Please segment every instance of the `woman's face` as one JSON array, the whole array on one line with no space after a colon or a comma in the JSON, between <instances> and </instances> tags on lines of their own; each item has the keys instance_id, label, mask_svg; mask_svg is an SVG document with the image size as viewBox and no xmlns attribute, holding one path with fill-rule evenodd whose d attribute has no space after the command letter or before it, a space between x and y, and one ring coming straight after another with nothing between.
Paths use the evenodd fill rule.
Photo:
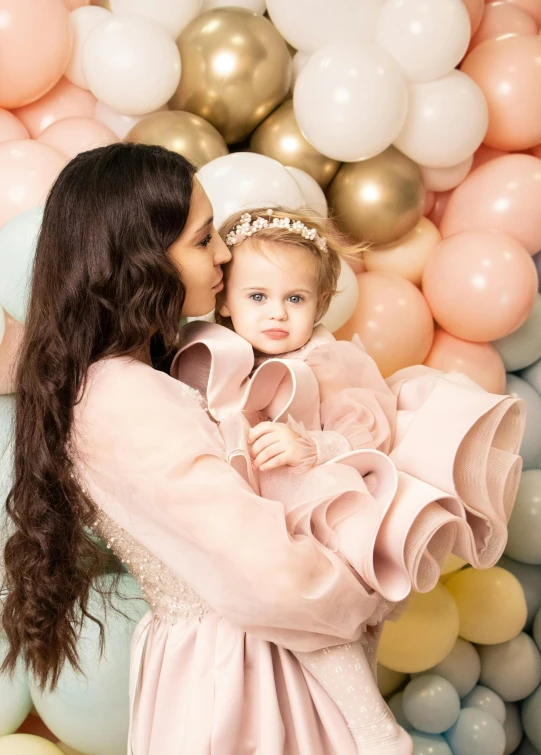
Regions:
<instances>
[{"instance_id":1,"label":"woman's face","mask_svg":"<svg viewBox=\"0 0 541 755\"><path fill-rule=\"evenodd\" d=\"M215 308L216 296L223 288L223 274L220 266L230 260L232 255L214 228L212 206L203 188L197 179L195 179L187 222L180 236L169 248L168 253L180 273L186 292L182 315L186 317L195 317L207 314Z\"/></svg>"}]
</instances>

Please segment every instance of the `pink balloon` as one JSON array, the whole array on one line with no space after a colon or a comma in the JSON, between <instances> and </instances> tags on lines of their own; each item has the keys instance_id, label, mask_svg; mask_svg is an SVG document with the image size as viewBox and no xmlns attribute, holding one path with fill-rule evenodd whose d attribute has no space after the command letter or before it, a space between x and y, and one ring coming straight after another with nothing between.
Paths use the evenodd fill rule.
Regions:
<instances>
[{"instance_id":1,"label":"pink balloon","mask_svg":"<svg viewBox=\"0 0 541 755\"><path fill-rule=\"evenodd\" d=\"M463 0L470 17L470 21L472 34L476 32L482 20L484 11L484 0Z\"/></svg>"},{"instance_id":2,"label":"pink balloon","mask_svg":"<svg viewBox=\"0 0 541 755\"><path fill-rule=\"evenodd\" d=\"M59 173L66 163L66 159L50 146L31 140L20 140L0 143L0 227L16 215L25 210L43 203L50 188Z\"/></svg>"},{"instance_id":3,"label":"pink balloon","mask_svg":"<svg viewBox=\"0 0 541 755\"><path fill-rule=\"evenodd\" d=\"M21 139L25 139L29 138L28 131L18 118L8 111L0 108L0 142Z\"/></svg>"},{"instance_id":4,"label":"pink balloon","mask_svg":"<svg viewBox=\"0 0 541 755\"><path fill-rule=\"evenodd\" d=\"M461 233L443 240L427 262L423 277L423 292L438 324L452 335L468 341L485 342L496 340L514 331L525 321L533 307L537 295L538 279L535 264L522 245L510 236L495 231Z\"/></svg>"},{"instance_id":5,"label":"pink balloon","mask_svg":"<svg viewBox=\"0 0 541 755\"><path fill-rule=\"evenodd\" d=\"M533 17L519 6L511 3L506 0L497 0L486 5L482 21L477 31L470 41L469 51L473 49L486 39L496 39L503 36L511 35L524 36L538 34L539 26Z\"/></svg>"},{"instance_id":6,"label":"pink balloon","mask_svg":"<svg viewBox=\"0 0 541 755\"><path fill-rule=\"evenodd\" d=\"M541 160L530 155L512 154L494 159L475 170L452 193L439 227L444 238L456 233L473 230L486 230L493 229L509 234L518 240L531 254L535 254L541 247Z\"/></svg>"},{"instance_id":7,"label":"pink balloon","mask_svg":"<svg viewBox=\"0 0 541 755\"><path fill-rule=\"evenodd\" d=\"M534 17L538 25L541 26L541 3L537 0L506 0L518 6Z\"/></svg>"},{"instance_id":8,"label":"pink balloon","mask_svg":"<svg viewBox=\"0 0 541 755\"><path fill-rule=\"evenodd\" d=\"M470 173L477 168L489 161L507 154L508 153L482 144L474 154L474 157Z\"/></svg>"},{"instance_id":9,"label":"pink balloon","mask_svg":"<svg viewBox=\"0 0 541 755\"><path fill-rule=\"evenodd\" d=\"M541 38L537 36L511 36L487 40L469 53L461 65L461 70L475 81L481 89L487 101L489 112L489 126L483 142L487 145L501 150L516 151L531 148L541 142Z\"/></svg>"},{"instance_id":10,"label":"pink balloon","mask_svg":"<svg viewBox=\"0 0 541 755\"><path fill-rule=\"evenodd\" d=\"M48 145L70 158L84 151L119 141L116 135L102 123L93 119L74 116L56 121L42 132L37 141Z\"/></svg>"},{"instance_id":11,"label":"pink balloon","mask_svg":"<svg viewBox=\"0 0 541 755\"><path fill-rule=\"evenodd\" d=\"M499 394L505 392L506 378L506 373L503 361L496 348L491 343L475 343L457 338L441 329L436 329L431 350L424 364L430 367L447 372L456 372L465 374L489 392Z\"/></svg>"},{"instance_id":12,"label":"pink balloon","mask_svg":"<svg viewBox=\"0 0 541 755\"><path fill-rule=\"evenodd\" d=\"M426 194L425 199L424 216L427 217L433 210L436 200L436 196L435 192L431 191L427 191Z\"/></svg>"},{"instance_id":13,"label":"pink balloon","mask_svg":"<svg viewBox=\"0 0 541 755\"><path fill-rule=\"evenodd\" d=\"M440 224L448 203L450 197L453 192L451 191L440 192L436 193L433 207L431 211L427 216L429 220L430 220L439 228Z\"/></svg>"},{"instance_id":14,"label":"pink balloon","mask_svg":"<svg viewBox=\"0 0 541 755\"><path fill-rule=\"evenodd\" d=\"M359 335L367 351L375 360L382 374L386 377L404 367L422 363L428 354L432 343L434 328L433 321L428 305L418 288L411 282L395 275L379 272L367 272L358 274L359 297L356 309L349 321L333 335L339 340L350 340L355 333Z\"/></svg>"},{"instance_id":15,"label":"pink balloon","mask_svg":"<svg viewBox=\"0 0 541 755\"><path fill-rule=\"evenodd\" d=\"M4 336L0 344L0 395L13 393L15 388L14 382L15 372L17 365L16 356L22 341L24 330L24 325L17 321L4 310L5 324L5 329Z\"/></svg>"},{"instance_id":16,"label":"pink balloon","mask_svg":"<svg viewBox=\"0 0 541 755\"><path fill-rule=\"evenodd\" d=\"M24 123L32 138L37 138L43 130L58 120L72 116L77 116L93 118L96 102L96 98L88 91L74 85L67 79L63 77L54 88L49 91L44 97L31 104L15 110L14 114Z\"/></svg>"},{"instance_id":17,"label":"pink balloon","mask_svg":"<svg viewBox=\"0 0 541 755\"><path fill-rule=\"evenodd\" d=\"M31 102L43 96L61 77L70 59L72 40L72 31L69 13L62 0L2 0L1 6L0 41L0 107L11 109Z\"/></svg>"}]
</instances>

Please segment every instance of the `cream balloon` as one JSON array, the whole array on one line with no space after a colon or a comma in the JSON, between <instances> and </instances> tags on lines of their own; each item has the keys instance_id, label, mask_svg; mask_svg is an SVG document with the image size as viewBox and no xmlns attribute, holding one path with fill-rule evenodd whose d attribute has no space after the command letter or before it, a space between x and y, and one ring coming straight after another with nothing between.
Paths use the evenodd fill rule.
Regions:
<instances>
[{"instance_id":1,"label":"cream balloon","mask_svg":"<svg viewBox=\"0 0 541 755\"><path fill-rule=\"evenodd\" d=\"M408 107L408 94L404 75L398 64L387 52L373 44L361 42L355 45L335 45L326 47L312 55L300 72L294 90L293 102L296 120L305 138L321 153L336 160L352 162L375 156L387 148L398 136L405 121Z\"/></svg>"},{"instance_id":2,"label":"cream balloon","mask_svg":"<svg viewBox=\"0 0 541 755\"><path fill-rule=\"evenodd\" d=\"M94 115L95 119L99 121L109 128L116 134L119 139L123 139L130 130L138 123L153 113L149 113L138 115L131 115L118 112L104 103L98 101L95 106L95 110ZM168 106L166 104L154 112L164 112L168 110Z\"/></svg>"},{"instance_id":3,"label":"cream balloon","mask_svg":"<svg viewBox=\"0 0 541 755\"><path fill-rule=\"evenodd\" d=\"M0 755L63 755L62 751L54 744L50 741L42 737L29 734L12 734L0 737Z\"/></svg>"},{"instance_id":4,"label":"cream balloon","mask_svg":"<svg viewBox=\"0 0 541 755\"><path fill-rule=\"evenodd\" d=\"M203 0L201 11L202 13L214 9L224 7L238 7L253 11L255 13L262 15L265 13L266 7L266 0Z\"/></svg>"},{"instance_id":5,"label":"cream balloon","mask_svg":"<svg viewBox=\"0 0 541 755\"><path fill-rule=\"evenodd\" d=\"M151 19L159 23L168 31L175 40L187 24L201 12L202 0L166 0L128 0L110 0L111 8L114 14L132 14Z\"/></svg>"},{"instance_id":6,"label":"cream balloon","mask_svg":"<svg viewBox=\"0 0 541 755\"><path fill-rule=\"evenodd\" d=\"M197 175L213 206L215 227L219 228L228 217L242 209L283 206L292 209L300 208L305 201L296 181L290 173L277 161L262 155L244 152L237 152L216 159L208 163L199 170Z\"/></svg>"},{"instance_id":7,"label":"cream balloon","mask_svg":"<svg viewBox=\"0 0 541 755\"><path fill-rule=\"evenodd\" d=\"M99 23L89 34L83 49L83 72L87 79L90 90L101 101L122 112L133 114L146 114L160 107L168 101L178 86L181 68L179 51L169 33L158 22L135 16L113 16Z\"/></svg>"},{"instance_id":8,"label":"cream balloon","mask_svg":"<svg viewBox=\"0 0 541 755\"><path fill-rule=\"evenodd\" d=\"M365 40L371 40L374 36L377 19L383 0L335 0L331 3L325 0L267 0L267 7L270 18L287 42L298 50L312 52L334 43L349 43L356 44Z\"/></svg>"},{"instance_id":9,"label":"cream balloon","mask_svg":"<svg viewBox=\"0 0 541 755\"><path fill-rule=\"evenodd\" d=\"M293 57L293 66L292 87L294 87L300 72L307 62L311 56L312 52L297 51Z\"/></svg>"},{"instance_id":10,"label":"cream balloon","mask_svg":"<svg viewBox=\"0 0 541 755\"><path fill-rule=\"evenodd\" d=\"M480 88L467 76L459 71L455 70L434 81L412 84L409 88L409 106L405 122L399 134L394 141L395 146L419 164L427 167L438 168L445 168L456 165L467 159L480 145L486 133L488 124L488 107Z\"/></svg>"},{"instance_id":11,"label":"cream balloon","mask_svg":"<svg viewBox=\"0 0 541 755\"><path fill-rule=\"evenodd\" d=\"M338 281L337 292L331 301L329 308L321 321L324 326L332 333L336 331L344 325L350 318L353 314L357 305L359 294L356 276L351 267L343 260L341 260L341 271Z\"/></svg>"},{"instance_id":12,"label":"cream balloon","mask_svg":"<svg viewBox=\"0 0 541 755\"><path fill-rule=\"evenodd\" d=\"M410 281L420 288L423 272L427 262L441 240L441 236L436 226L424 216L413 230L393 243L385 246L371 246L365 254L364 262L367 270L391 273L397 275Z\"/></svg>"},{"instance_id":13,"label":"cream balloon","mask_svg":"<svg viewBox=\"0 0 541 755\"><path fill-rule=\"evenodd\" d=\"M421 166L421 170L425 187L429 191L440 192L447 191L456 187L464 180L471 170L473 162L473 155L470 155L468 158L454 166L446 168L430 168Z\"/></svg>"},{"instance_id":14,"label":"cream balloon","mask_svg":"<svg viewBox=\"0 0 541 755\"><path fill-rule=\"evenodd\" d=\"M73 44L70 60L64 74L67 79L74 84L84 89L89 89L88 82L83 70L82 61L82 50L90 32L99 24L106 19L110 18L110 12L103 8L94 6L84 6L74 10L70 15L71 24L73 29Z\"/></svg>"},{"instance_id":15,"label":"cream balloon","mask_svg":"<svg viewBox=\"0 0 541 755\"><path fill-rule=\"evenodd\" d=\"M304 198L305 206L314 211L323 217L328 217L328 207L326 198L323 191L315 179L303 170L293 167L285 166L287 171L294 177Z\"/></svg>"},{"instance_id":16,"label":"cream balloon","mask_svg":"<svg viewBox=\"0 0 541 755\"><path fill-rule=\"evenodd\" d=\"M470 25L469 16L462 0L421 0L386 0L378 17L375 40L397 60L409 80L417 82L434 80L448 73L457 66L466 52L470 38Z\"/></svg>"}]
</instances>

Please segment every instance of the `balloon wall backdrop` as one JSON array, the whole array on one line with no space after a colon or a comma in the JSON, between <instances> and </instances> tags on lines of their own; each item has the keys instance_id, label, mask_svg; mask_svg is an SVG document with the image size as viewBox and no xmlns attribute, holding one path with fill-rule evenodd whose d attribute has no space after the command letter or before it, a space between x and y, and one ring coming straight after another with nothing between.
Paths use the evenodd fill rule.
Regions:
<instances>
[{"instance_id":1,"label":"balloon wall backdrop","mask_svg":"<svg viewBox=\"0 0 541 755\"><path fill-rule=\"evenodd\" d=\"M160 145L191 158L213 204L218 225L233 211L264 205L306 206L333 219L343 233L366 247L363 259L342 266L339 291L323 322L338 337L359 336L385 376L418 362L449 372L464 372L490 392L511 392L527 403L527 427L521 450L524 467L505 554L497 566L479 572L452 555L445 563L438 586L428 594L413 594L399 620L385 624L379 655L379 684L399 722L412 733L416 755L532 755L541 753L541 199L541 0L91 0L0 0L0 492L4 501L12 479L15 364L24 328L32 263L46 194L64 164L78 152L121 140ZM21 665L14 678L0 677L0 755L120 755L125 752L128 715L128 640L145 608L134 580L113 561L111 568L119 572L122 614L106 613L107 654L98 662L94 627L83 625L80 650L86 680L66 668L54 693L42 695ZM2 508L3 538L10 531Z\"/></svg>"}]
</instances>

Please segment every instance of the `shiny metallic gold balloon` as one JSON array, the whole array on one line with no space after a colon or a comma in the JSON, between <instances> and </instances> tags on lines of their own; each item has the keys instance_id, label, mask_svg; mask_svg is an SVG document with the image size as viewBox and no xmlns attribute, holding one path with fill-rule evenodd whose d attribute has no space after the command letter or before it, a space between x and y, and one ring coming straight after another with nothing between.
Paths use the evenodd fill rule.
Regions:
<instances>
[{"instance_id":1,"label":"shiny metallic gold balloon","mask_svg":"<svg viewBox=\"0 0 541 755\"><path fill-rule=\"evenodd\" d=\"M287 100L265 119L253 133L250 145L251 151L265 155L275 159L284 165L298 168L303 170L309 174L324 188L328 185L338 170L340 163L319 153L303 136L298 126L295 118L292 100Z\"/></svg>"},{"instance_id":2,"label":"shiny metallic gold balloon","mask_svg":"<svg viewBox=\"0 0 541 755\"><path fill-rule=\"evenodd\" d=\"M91 0L91 5L93 6L97 6L102 7L109 11L112 11L110 0Z\"/></svg>"},{"instance_id":3,"label":"shiny metallic gold balloon","mask_svg":"<svg viewBox=\"0 0 541 755\"><path fill-rule=\"evenodd\" d=\"M379 245L390 244L412 230L423 216L425 197L425 191L419 166L392 146L375 157L361 162L343 164L337 173L329 189L328 198L334 219L341 230L357 239Z\"/></svg>"},{"instance_id":4,"label":"shiny metallic gold balloon","mask_svg":"<svg viewBox=\"0 0 541 755\"><path fill-rule=\"evenodd\" d=\"M126 136L125 141L147 144L159 145L184 156L190 160L198 169L215 158L228 154L228 148L223 138L217 130L202 118L191 113L178 111L160 111L147 116L133 126Z\"/></svg>"},{"instance_id":5,"label":"shiny metallic gold balloon","mask_svg":"<svg viewBox=\"0 0 541 755\"><path fill-rule=\"evenodd\" d=\"M198 115L216 127L228 144L239 142L251 133L254 129L286 96L291 82L292 63L285 41L269 20L246 9L229 7L211 10L194 19L183 31L177 41L181 57L182 72L179 87L170 102L171 109L188 111Z\"/></svg>"}]
</instances>

